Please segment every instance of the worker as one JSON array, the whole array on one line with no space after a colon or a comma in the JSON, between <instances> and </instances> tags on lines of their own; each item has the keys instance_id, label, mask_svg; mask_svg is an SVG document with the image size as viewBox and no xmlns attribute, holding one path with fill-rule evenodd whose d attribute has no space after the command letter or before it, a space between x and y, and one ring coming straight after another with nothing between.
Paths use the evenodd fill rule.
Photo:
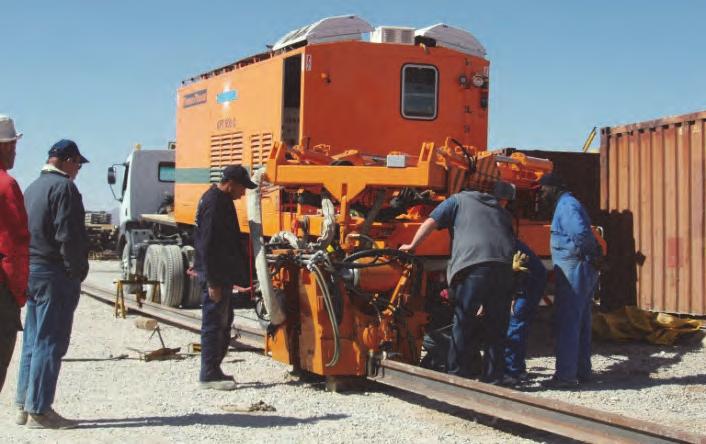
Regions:
<instances>
[{"instance_id":1,"label":"worker","mask_svg":"<svg viewBox=\"0 0 706 444\"><path fill-rule=\"evenodd\" d=\"M230 329L234 318L233 311L232 290L247 292L247 271L249 267L241 242L241 235L235 207L233 202L243 196L246 189L256 188L245 168L239 165L231 165L224 169L220 182L211 186L201 197L197 209L194 238L195 244L195 268L202 291L201 366L199 380L203 389L232 390L237 388L233 377L224 373L221 368L221 364L227 352L230 341Z\"/></svg>"},{"instance_id":2,"label":"worker","mask_svg":"<svg viewBox=\"0 0 706 444\"><path fill-rule=\"evenodd\" d=\"M505 348L505 372L504 385L516 385L529 378L526 369L526 352L529 328L545 289L547 278L547 272L542 262L532 250L518 238L514 241L516 253L513 259L513 271L515 271L515 290L511 308ZM514 185L500 180L495 185L493 193L501 205L506 208L513 203L517 194Z\"/></svg>"},{"instance_id":3,"label":"worker","mask_svg":"<svg viewBox=\"0 0 706 444\"><path fill-rule=\"evenodd\" d=\"M602 260L602 251L593 234L589 217L581 203L567 190L558 176L552 173L540 178L539 203L546 208L554 208L551 226L551 238L550 242L555 280L556 334L556 362L555 373L547 385L554 388L565 388L574 387L580 382L588 381L591 376L591 321L592 299L597 289L598 277L598 269Z\"/></svg>"},{"instance_id":4,"label":"worker","mask_svg":"<svg viewBox=\"0 0 706 444\"><path fill-rule=\"evenodd\" d=\"M88 161L80 152L75 142L64 139L54 144L49 151L47 163L42 169L40 175L25 191L25 205L27 209L30 235L30 254L29 291L16 400L19 410L17 422L32 428L64 429L76 427L76 421L64 418L53 410L52 405L55 395L62 358L68 350L75 310L79 300L81 283L88 275L88 240L85 225L85 213L81 196L74 182L82 166Z\"/></svg>"},{"instance_id":5,"label":"worker","mask_svg":"<svg viewBox=\"0 0 706 444\"><path fill-rule=\"evenodd\" d=\"M514 385L527 380L528 376L526 369L526 352L530 325L535 315L545 289L547 280L547 271L544 265L537 255L523 242L517 238L516 243L516 250L522 254L524 272L516 280L515 298L513 300L507 333L505 353L505 384Z\"/></svg>"},{"instance_id":6,"label":"worker","mask_svg":"<svg viewBox=\"0 0 706 444\"><path fill-rule=\"evenodd\" d=\"M6 373L14 351L18 331L22 329L20 311L26 300L28 272L29 242L29 234L27 226L27 218L22 193L15 179L6 172L14 167L17 141L23 136L16 132L13 120L8 116L0 115L0 216L0 276L0 392L4 384Z\"/></svg>"},{"instance_id":7,"label":"worker","mask_svg":"<svg viewBox=\"0 0 706 444\"><path fill-rule=\"evenodd\" d=\"M511 215L499 205L498 201L493 195L477 191L465 190L451 196L434 209L415 234L411 243L402 245L399 250L413 252L433 230L448 228L451 236L451 255L447 268L447 281L454 297L454 311L447 363L447 373L469 378L474 377L473 362L481 345L484 351L481 380L490 383L501 384L504 376L504 340L507 329L513 285L512 264L514 249L514 238ZM482 306L483 311L482 318L479 311Z\"/></svg>"}]
</instances>

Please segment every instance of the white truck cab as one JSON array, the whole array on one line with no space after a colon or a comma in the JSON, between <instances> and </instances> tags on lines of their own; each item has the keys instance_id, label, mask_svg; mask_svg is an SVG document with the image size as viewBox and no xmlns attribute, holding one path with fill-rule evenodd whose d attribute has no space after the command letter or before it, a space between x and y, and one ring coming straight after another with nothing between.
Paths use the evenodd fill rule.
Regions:
<instances>
[{"instance_id":1,"label":"white truck cab","mask_svg":"<svg viewBox=\"0 0 706 444\"><path fill-rule=\"evenodd\" d=\"M175 175L175 150L150 150L136 149L129 155L124 163L115 165L109 168L108 181L111 186L116 183L117 175L122 178L120 190L120 195L113 194L121 204L119 219L120 233L123 237L127 225L139 223L142 214L158 213L160 209L169 199L173 199ZM121 172L116 168L122 168Z\"/></svg>"},{"instance_id":2,"label":"white truck cab","mask_svg":"<svg viewBox=\"0 0 706 444\"><path fill-rule=\"evenodd\" d=\"M148 288L148 300L171 306L193 306L199 302L199 291L192 278L186 275L186 270L193 262L193 247L185 245L171 213L173 206L175 174L175 147L171 143L168 149L141 149L139 144L124 163L111 166L108 170L108 182L115 198L120 202L119 233L116 248L122 255L122 279L161 281L161 286L159 294ZM134 293L139 287L139 283L123 286L129 292ZM116 185L120 186L118 195L115 189Z\"/></svg>"}]
</instances>

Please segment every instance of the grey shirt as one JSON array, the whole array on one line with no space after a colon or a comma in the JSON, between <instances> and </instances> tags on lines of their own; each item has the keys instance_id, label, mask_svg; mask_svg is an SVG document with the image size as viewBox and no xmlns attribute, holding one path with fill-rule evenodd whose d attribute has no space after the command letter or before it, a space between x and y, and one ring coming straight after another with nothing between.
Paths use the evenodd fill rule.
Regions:
<instances>
[{"instance_id":1,"label":"grey shirt","mask_svg":"<svg viewBox=\"0 0 706 444\"><path fill-rule=\"evenodd\" d=\"M515 238L512 227L512 219L510 213L500 206L495 197L489 194L476 191L462 191L451 196L434 209L430 216L434 220L440 229L448 228L452 239L451 254L447 269L447 280L450 285L456 274L460 271L473 265L488 262L498 262L511 264L514 251Z\"/></svg>"}]
</instances>

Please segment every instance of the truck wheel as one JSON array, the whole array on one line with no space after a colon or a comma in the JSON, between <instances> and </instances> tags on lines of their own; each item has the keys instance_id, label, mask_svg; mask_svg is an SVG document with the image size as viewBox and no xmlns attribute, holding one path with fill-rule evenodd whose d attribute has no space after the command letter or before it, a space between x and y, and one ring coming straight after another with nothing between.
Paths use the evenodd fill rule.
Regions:
<instances>
[{"instance_id":1,"label":"truck wheel","mask_svg":"<svg viewBox=\"0 0 706 444\"><path fill-rule=\"evenodd\" d=\"M125 280L130 278L130 250L129 245L126 241L122 249L121 262L121 279ZM138 286L131 284L124 284L123 289L124 293L130 294L134 294L138 291Z\"/></svg>"},{"instance_id":2,"label":"truck wheel","mask_svg":"<svg viewBox=\"0 0 706 444\"><path fill-rule=\"evenodd\" d=\"M161 304L172 307L177 307L181 304L183 295L184 275L184 268L181 250L178 245L164 245L160 250L157 274L161 283Z\"/></svg>"},{"instance_id":3,"label":"truck wheel","mask_svg":"<svg viewBox=\"0 0 706 444\"><path fill-rule=\"evenodd\" d=\"M201 288L197 277L186 275L185 278L185 284L186 288L183 307L190 308L198 308L201 304ZM193 246L184 246L181 250L183 254L185 263L185 268L190 268L194 266L195 250Z\"/></svg>"},{"instance_id":4,"label":"truck wheel","mask_svg":"<svg viewBox=\"0 0 706 444\"><path fill-rule=\"evenodd\" d=\"M161 245L150 245L146 251L143 266L143 276L148 280L154 281L159 279L158 271L159 263L159 257L163 254ZM150 302L161 303L161 298L157 298L154 290L154 286L150 285L146 285L146 300ZM164 291L162 287L161 291Z\"/></svg>"}]
</instances>

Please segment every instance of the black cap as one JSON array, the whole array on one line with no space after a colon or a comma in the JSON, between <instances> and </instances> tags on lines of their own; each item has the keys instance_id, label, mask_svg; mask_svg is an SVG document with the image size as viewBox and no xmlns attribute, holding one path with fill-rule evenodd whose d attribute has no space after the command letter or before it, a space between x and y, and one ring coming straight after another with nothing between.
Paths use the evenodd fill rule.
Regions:
<instances>
[{"instance_id":1,"label":"black cap","mask_svg":"<svg viewBox=\"0 0 706 444\"><path fill-rule=\"evenodd\" d=\"M76 143L70 140L66 139L62 139L55 143L48 152L48 156L63 159L79 157L81 164L89 162L80 152Z\"/></svg>"},{"instance_id":2,"label":"black cap","mask_svg":"<svg viewBox=\"0 0 706 444\"><path fill-rule=\"evenodd\" d=\"M516 188L514 184L504 181L500 180L495 183L493 190L493 195L499 200L506 200L511 201L515 200L516 194Z\"/></svg>"},{"instance_id":3,"label":"black cap","mask_svg":"<svg viewBox=\"0 0 706 444\"><path fill-rule=\"evenodd\" d=\"M251 181L250 176L248 172L243 166L239 165L231 165L226 167L223 171L222 176L222 181L233 180L241 184L247 188L252 189L257 188L257 185Z\"/></svg>"},{"instance_id":4,"label":"black cap","mask_svg":"<svg viewBox=\"0 0 706 444\"><path fill-rule=\"evenodd\" d=\"M544 175L540 178L539 185L542 186L549 186L561 188L565 188L565 185L561 179L557 174L553 173L548 174Z\"/></svg>"}]
</instances>

